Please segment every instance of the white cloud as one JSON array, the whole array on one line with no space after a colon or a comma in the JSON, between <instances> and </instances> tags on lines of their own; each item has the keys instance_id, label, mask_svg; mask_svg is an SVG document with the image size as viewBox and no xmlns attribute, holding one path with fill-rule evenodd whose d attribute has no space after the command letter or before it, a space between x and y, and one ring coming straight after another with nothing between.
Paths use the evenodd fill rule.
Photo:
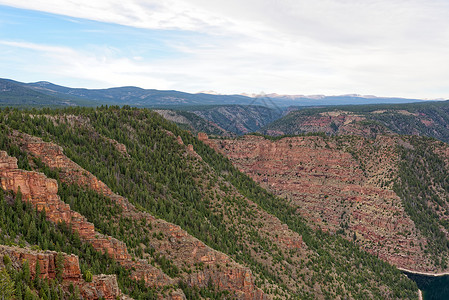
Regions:
<instances>
[{"instance_id":1,"label":"white cloud","mask_svg":"<svg viewBox=\"0 0 449 300\"><path fill-rule=\"evenodd\" d=\"M12 49L21 59L15 59L13 63L19 72L31 72L36 73L28 80L47 80L62 84L79 81L84 83L79 87L91 87L89 88L102 87L104 88L116 85L127 86L125 85L146 86L156 86L165 89L170 87L170 82L158 75L158 71L151 66L140 63L138 59L135 59L119 56L115 49L105 48L98 48L96 52L88 51L79 51L66 47L60 47L21 42L0 41L0 50L4 47ZM11 58L0 58L0 64L3 64L1 60L8 60ZM43 73L48 78L36 77L37 76L42 76Z\"/></svg>"},{"instance_id":2,"label":"white cloud","mask_svg":"<svg viewBox=\"0 0 449 300\"><path fill-rule=\"evenodd\" d=\"M119 24L129 26L152 29L168 29L201 30L206 25L219 26L225 22L196 7L190 5L181 0L148 1L142 0L129 0L125 1L119 0L42 0L35 1L21 0L0 0L0 4L21 8L41 11L73 17Z\"/></svg>"},{"instance_id":3,"label":"white cloud","mask_svg":"<svg viewBox=\"0 0 449 300\"><path fill-rule=\"evenodd\" d=\"M449 85L445 82L449 75L449 17L449 2L442 0L320 0L312 1L286 0L282 1L262 0L238 0L216 1L207 0L131 1L109 0L94 1L88 0L42 0L38 1L16 0L0 0L0 4L49 12L68 16L149 29L178 29L202 33L198 39L190 42L183 40L169 46L180 54L175 58L146 61L144 57L129 58L119 51L113 53L106 47L98 47L94 53L66 48L62 50L70 53L69 58L59 52L60 48L33 44L32 48L51 62L47 69L55 73L72 78L87 78L97 84L123 85L127 84L156 88L171 88L188 91L209 90L213 89L222 92L268 92L314 94L321 93L332 94L353 93L416 97L449 97ZM27 48L26 44L14 45L10 43L2 46Z\"/></svg>"}]
</instances>

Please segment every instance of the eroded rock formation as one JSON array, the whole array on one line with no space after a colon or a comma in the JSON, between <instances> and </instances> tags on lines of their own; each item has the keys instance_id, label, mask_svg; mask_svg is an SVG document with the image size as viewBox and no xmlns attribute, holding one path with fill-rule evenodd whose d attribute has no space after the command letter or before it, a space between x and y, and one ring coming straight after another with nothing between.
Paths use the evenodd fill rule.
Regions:
<instances>
[{"instance_id":1,"label":"eroded rock formation","mask_svg":"<svg viewBox=\"0 0 449 300\"><path fill-rule=\"evenodd\" d=\"M399 267L415 270L428 270L428 266L423 258L425 255L420 245L425 245L426 241L417 230L413 222L405 212L400 199L385 183L388 178L384 178L388 172L394 172L394 147L398 141L393 137L381 137L368 141L362 138L351 142L352 151L368 148L375 145L380 153L375 160L367 154L363 168L344 146L331 140L325 140L320 137L302 137L286 138L276 141L271 141L255 135L236 140L210 140L202 134L199 139L226 155L235 166L265 187L279 196L290 199L299 205L301 214L314 226L333 232L342 232L349 239L355 239L366 250Z\"/></svg>"},{"instance_id":2,"label":"eroded rock formation","mask_svg":"<svg viewBox=\"0 0 449 300\"><path fill-rule=\"evenodd\" d=\"M45 210L47 218L57 224L63 221L79 234L81 239L91 244L97 250L103 253L107 252L110 256L124 266L133 269L132 276L136 279L144 278L147 283L152 286L161 286L173 284L173 280L166 275L160 270L143 260L133 260L124 243L114 238L106 236L95 231L94 225L88 221L84 216L70 209L69 205L63 202L57 194L58 188L56 180L47 178L44 174L32 171L26 171L17 168L17 159L8 156L6 152L0 150L0 166L4 166L0 171L0 175L1 185L4 190L11 190L16 193L21 192L23 200L29 202L40 211ZM58 160L58 164L61 165L61 160Z\"/></svg>"},{"instance_id":3,"label":"eroded rock formation","mask_svg":"<svg viewBox=\"0 0 449 300\"><path fill-rule=\"evenodd\" d=\"M151 242L155 249L163 253L179 266L192 266L197 263L203 263L209 266L194 272L188 276L187 280L190 284L202 287L206 286L211 282L222 289L235 292L240 299L267 299L263 292L255 286L251 270L235 262L226 255L207 246L202 242L188 234L178 226L156 218L149 214L138 210L125 198L114 193L108 186L65 156L61 147L52 143L47 143L38 138L22 134L20 142L23 148L33 156L41 159L44 164L54 169L58 169L61 180L89 188L111 199L123 208L123 216L138 219L143 219L152 224L153 231L164 233L165 238L161 240L155 239ZM147 264L137 264L130 261L130 257L123 243L112 238L94 239L90 242L98 249L107 249L108 253L125 265L137 269L132 273L138 278L144 278L150 284L159 286L173 283L171 279L161 274L159 269ZM19 184L11 184L10 188L16 186L16 191Z\"/></svg>"},{"instance_id":4,"label":"eroded rock formation","mask_svg":"<svg viewBox=\"0 0 449 300\"><path fill-rule=\"evenodd\" d=\"M99 298L114 300L118 297L122 299L128 299L121 292L118 286L116 276L114 275L93 275L92 282L87 282L83 280L79 265L78 257L74 255L68 255L63 253L62 285L66 287L70 284L79 287L79 290L84 299L101 299ZM0 245L0 268L3 261L3 256L7 255L11 260L12 266L16 269L21 269L25 260L28 261L32 278L38 276L43 279L55 279L57 276L57 257L58 253L53 251L36 251L26 248L12 247ZM36 265L39 261L40 270L40 274L36 274Z\"/></svg>"}]
</instances>

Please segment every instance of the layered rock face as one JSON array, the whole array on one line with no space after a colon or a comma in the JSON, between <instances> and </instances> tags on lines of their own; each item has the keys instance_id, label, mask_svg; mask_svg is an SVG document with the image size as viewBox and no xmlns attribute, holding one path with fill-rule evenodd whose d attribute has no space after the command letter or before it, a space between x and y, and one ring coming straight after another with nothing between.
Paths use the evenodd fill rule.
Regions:
<instances>
[{"instance_id":1,"label":"layered rock face","mask_svg":"<svg viewBox=\"0 0 449 300\"><path fill-rule=\"evenodd\" d=\"M391 131L381 125L371 122L362 112L360 114L353 112L338 110L328 111L313 114L297 115L294 117L283 123L274 124L263 131L266 134L274 136L315 132L323 132L327 134L350 135L356 135L368 137L374 137L380 133L391 133Z\"/></svg>"},{"instance_id":2,"label":"layered rock face","mask_svg":"<svg viewBox=\"0 0 449 300\"><path fill-rule=\"evenodd\" d=\"M63 202L57 194L58 188L56 180L47 178L44 174L36 172L18 169L17 164L17 159L8 156L6 152L0 150L0 164L3 168L0 171L0 175L1 185L4 190L13 190L16 194L19 190L22 194L22 199L29 202L40 211L45 210L47 218L51 221L57 224L63 222L71 226L73 230L77 232L81 239L91 244L95 249L104 253L107 251L110 256L124 266L129 268L133 268L132 277L138 280L144 278L147 284L154 286L162 286L172 284L173 280L166 275L160 270L142 260L133 261L131 256L128 252L125 244L118 240L101 234L95 231L94 225L86 220L84 216L70 209L69 205Z\"/></svg>"},{"instance_id":3,"label":"layered rock face","mask_svg":"<svg viewBox=\"0 0 449 300\"><path fill-rule=\"evenodd\" d=\"M389 171L393 172L392 157L381 157L379 163L367 155L364 169L354 158L349 151L334 141L316 137L302 137L286 138L273 142L257 136L250 136L237 140L210 140L202 134L199 138L228 157L235 166L275 194L292 200L299 208L299 212L315 227L344 234L348 239L355 239L366 250L399 267L415 270L426 270L427 266L423 260L424 254L420 244L425 245L426 241L418 232L410 218L406 215L399 197L391 190L376 183L384 180L383 176ZM371 146L371 142L382 148L386 156L393 156L391 150L397 141L391 138L380 137L373 141L361 139L353 143L353 151Z\"/></svg>"},{"instance_id":4,"label":"layered rock face","mask_svg":"<svg viewBox=\"0 0 449 300\"><path fill-rule=\"evenodd\" d=\"M211 282L222 289L235 292L240 299L267 299L266 295L254 285L254 277L249 269L240 265L221 252L216 251L190 235L178 226L156 218L149 214L138 210L125 198L116 194L105 184L89 172L85 170L64 155L61 147L52 143L47 143L38 138L23 134L20 142L24 149L32 155L41 159L44 164L54 169L58 169L61 180L67 183L74 183L91 189L111 199L123 209L122 216L140 220L144 219L151 224L154 232L163 232L166 237L161 240L155 239L151 241L154 248L167 256L178 266L192 266L198 263L203 263L209 267L188 275L187 281L196 286L202 287L206 286ZM107 249L109 254L126 266L135 268L133 275L137 279L144 278L149 284L158 286L170 284L174 282L159 270L147 263L138 263L132 262L124 244L112 238L108 238L105 244L99 239L91 240L92 245L98 249ZM192 149L187 152L197 155ZM297 239L293 239L293 243L297 243Z\"/></svg>"},{"instance_id":5,"label":"layered rock face","mask_svg":"<svg viewBox=\"0 0 449 300\"><path fill-rule=\"evenodd\" d=\"M91 282L87 282L83 280L79 265L78 256L63 254L64 261L62 275L62 284L67 287L70 284L78 286L81 294L85 299L101 299L99 298L114 300L118 298L125 299L118 286L115 275L94 275ZM57 275L56 258L58 253L53 251L35 251L25 248L12 247L0 245L0 261L3 262L3 256L7 255L11 260L13 267L17 269L21 269L24 261L28 261L30 268L32 278L38 276L43 279L55 279ZM40 274L36 274L36 265L39 261L40 270Z\"/></svg>"},{"instance_id":6,"label":"layered rock face","mask_svg":"<svg viewBox=\"0 0 449 300\"><path fill-rule=\"evenodd\" d=\"M89 223L84 217L70 209L69 205L62 202L57 194L58 188L56 180L47 178L44 174L36 172L20 170L17 165L17 158L9 157L5 151L0 151L0 175L1 185L4 190L11 190L16 193L21 192L23 200L31 203L38 208L39 211L44 210L46 211L48 219L55 223L65 222L73 227L85 239L92 239L96 236L93 224Z\"/></svg>"},{"instance_id":7,"label":"layered rock face","mask_svg":"<svg viewBox=\"0 0 449 300\"><path fill-rule=\"evenodd\" d=\"M352 132L357 131L354 125L355 122L361 121L366 119L365 117L341 111L334 111L332 112L323 112L316 116L307 118L300 124L300 129L306 132L321 132L332 133L336 130L337 126L342 133L347 132Z\"/></svg>"}]
</instances>

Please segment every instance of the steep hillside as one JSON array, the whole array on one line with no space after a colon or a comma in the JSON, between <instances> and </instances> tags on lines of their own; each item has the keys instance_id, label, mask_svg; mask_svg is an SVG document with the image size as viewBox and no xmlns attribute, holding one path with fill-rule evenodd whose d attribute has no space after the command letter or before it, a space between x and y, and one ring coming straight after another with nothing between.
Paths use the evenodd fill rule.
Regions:
<instances>
[{"instance_id":1,"label":"steep hillside","mask_svg":"<svg viewBox=\"0 0 449 300\"><path fill-rule=\"evenodd\" d=\"M190 108L191 111L201 117L217 124L222 128L228 131L233 132L239 135L245 134L250 132L254 132L282 116L282 111L279 109L253 105L229 105L227 106L221 106L203 107L202 109Z\"/></svg>"},{"instance_id":2,"label":"steep hillside","mask_svg":"<svg viewBox=\"0 0 449 300\"><path fill-rule=\"evenodd\" d=\"M2 175L2 186L23 196L39 209L45 208L47 218L33 218L52 222L53 201L65 202L66 216L82 216L66 219L79 242L75 243L57 243L67 253L86 257L80 268L92 268L93 273L117 274L119 285L123 292L133 297L144 295L198 298L286 299L291 297L324 299L363 298L417 298L416 285L401 274L396 268L361 250L354 244L338 236L311 229L298 214L297 204L268 193L232 166L229 161L189 133L180 129L153 112L147 110L111 107L94 110L79 108L33 112L7 110L1 111L2 137L1 147L18 160L16 167ZM15 172L29 174L42 171L33 177L46 178L55 186L51 199L35 197L33 193L19 192ZM57 246L23 234L15 237L32 245L37 244L45 250ZM114 269L99 267L89 259L92 254L114 263ZM107 252L97 240L122 243L120 255L111 247ZM82 227L75 224L85 224L98 233L85 237ZM145 272L160 274L167 284L152 276L144 276ZM70 237L70 229L63 236ZM60 229L55 223L51 228ZM90 249L87 255L82 249Z\"/></svg>"},{"instance_id":3,"label":"steep hillside","mask_svg":"<svg viewBox=\"0 0 449 300\"><path fill-rule=\"evenodd\" d=\"M34 205L39 210L44 210L48 220L58 224L61 220L66 224L80 237L81 241L91 245L95 250L106 254L123 267L131 271L129 277L138 281L142 280L147 286L165 289L153 292L168 294L173 300L180 295L180 291L171 291L170 286L179 281L169 277L181 277L181 271L186 274L185 279L190 285L207 288L212 295L216 285L225 290L236 291L239 299L263 299L263 293L253 286L251 271L236 264L223 254L216 252L190 236L178 227L156 219L150 215L140 212L124 198L115 194L103 183L66 157L58 146L44 142L40 139L15 132L10 135L8 140L12 140L31 155L35 164L49 174L67 183L59 182L60 190L58 196L56 182L39 173L18 169L16 163L3 152L1 157L4 164L0 175L3 189L21 193L23 198ZM114 238L95 231L94 225L61 201L60 197L92 220L103 232L117 237L126 242L126 244ZM138 295L138 291L125 286L124 291ZM117 149L124 150L117 143L113 144ZM100 209L105 214L98 214L96 209ZM79 186L84 186L90 190L79 189ZM190 271L191 266L201 265ZM177 259L175 265L170 259ZM172 256L168 259L165 252ZM147 293L147 297L154 297ZM211 288L206 286L212 284Z\"/></svg>"},{"instance_id":4,"label":"steep hillside","mask_svg":"<svg viewBox=\"0 0 449 300\"><path fill-rule=\"evenodd\" d=\"M269 108L263 106L251 105L202 105L200 106L193 106L179 107L178 105L179 110L163 110L159 109L155 110L165 118L177 124L182 128L196 133L200 132L204 132L210 135L219 136L231 136L240 135L256 131L273 121L281 117L283 113L283 109Z\"/></svg>"},{"instance_id":5,"label":"steep hillside","mask_svg":"<svg viewBox=\"0 0 449 300\"><path fill-rule=\"evenodd\" d=\"M379 135L374 138L366 138L358 136L344 136L328 137L316 136L288 137L270 140L260 136L249 136L234 140L207 140L205 141L229 157L237 167L272 192L298 205L299 211L311 226L340 235L349 240L353 240L365 250L398 267L414 271L441 272L448 270L447 259L449 255L448 196L449 186L447 182L449 145L425 138L389 135Z\"/></svg>"},{"instance_id":6,"label":"steep hillside","mask_svg":"<svg viewBox=\"0 0 449 300\"><path fill-rule=\"evenodd\" d=\"M443 101L441 102L433 102L391 105L376 105L344 106L310 109L305 109L291 112L283 118L276 120L259 131L269 135L293 135L312 132L323 132L327 134L353 134L367 136L373 136L377 134L391 132L401 134L427 136L436 138L449 143L449 101Z\"/></svg>"},{"instance_id":7,"label":"steep hillside","mask_svg":"<svg viewBox=\"0 0 449 300\"><path fill-rule=\"evenodd\" d=\"M129 279L130 271L120 267L110 257L97 252L88 244L82 244L78 235L73 233L65 224L55 224L47 219L43 211L39 212L30 204L22 201L20 192L15 198L9 193L5 193L0 189L0 216L2 221L0 235L0 243L9 246L0 246L0 255L2 259L0 263L0 272L6 269L7 273L2 274L2 283L15 281L13 288L18 299L40 299L36 296L44 297L58 299L67 299L70 294L81 294L90 299L97 299L102 298L113 299L122 294L117 285L117 277L122 287L132 287L138 283ZM156 291L148 289L146 294L142 286L141 293L149 298L156 295ZM110 274L114 273L118 275L93 275L91 274ZM39 249L50 249L54 251L43 251ZM76 289L70 288L71 284ZM73 254L68 255L62 252ZM2 167L6 163L2 162ZM41 275L36 277L36 273Z\"/></svg>"},{"instance_id":8,"label":"steep hillside","mask_svg":"<svg viewBox=\"0 0 449 300\"><path fill-rule=\"evenodd\" d=\"M220 136L231 136L235 134L222 128L214 122L207 120L191 112L182 110L153 110L162 116L166 119L175 123L183 129L188 130L194 133L204 132L209 135Z\"/></svg>"}]
</instances>

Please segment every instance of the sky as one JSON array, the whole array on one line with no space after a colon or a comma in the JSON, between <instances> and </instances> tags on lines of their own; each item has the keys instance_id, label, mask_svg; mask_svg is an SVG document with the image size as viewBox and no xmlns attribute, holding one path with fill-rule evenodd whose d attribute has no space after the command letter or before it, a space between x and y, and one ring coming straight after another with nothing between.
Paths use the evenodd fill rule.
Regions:
<instances>
[{"instance_id":1,"label":"sky","mask_svg":"<svg viewBox=\"0 0 449 300\"><path fill-rule=\"evenodd\" d=\"M70 87L103 88L118 86L136 86L144 88L171 89L189 92L212 91L229 94L240 93L271 93L301 95L331 95L354 94L431 99L449 99L449 0L178 0L33 0L0 0L0 77L26 82L46 81Z\"/></svg>"}]
</instances>

